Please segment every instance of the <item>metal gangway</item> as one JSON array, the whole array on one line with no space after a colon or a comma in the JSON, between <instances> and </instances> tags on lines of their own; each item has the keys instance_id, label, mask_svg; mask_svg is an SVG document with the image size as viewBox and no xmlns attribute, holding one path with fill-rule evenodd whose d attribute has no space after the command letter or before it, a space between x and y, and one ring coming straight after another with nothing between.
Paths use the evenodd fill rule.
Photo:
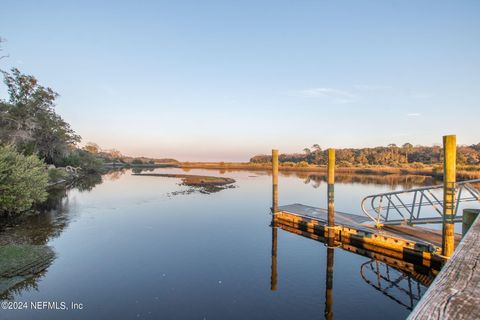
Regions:
<instances>
[{"instance_id":1,"label":"metal gangway","mask_svg":"<svg viewBox=\"0 0 480 320\"><path fill-rule=\"evenodd\" d=\"M443 185L430 186L398 191L389 192L367 196L362 200L361 205L363 212L374 222L377 227L384 225L415 224L429 224L442 223L443 219ZM480 179L457 182L452 191L455 195L454 222L462 222L462 216L457 214L461 203L466 202L476 201L480 203ZM424 210L425 207L433 208L433 210Z\"/></svg>"}]
</instances>

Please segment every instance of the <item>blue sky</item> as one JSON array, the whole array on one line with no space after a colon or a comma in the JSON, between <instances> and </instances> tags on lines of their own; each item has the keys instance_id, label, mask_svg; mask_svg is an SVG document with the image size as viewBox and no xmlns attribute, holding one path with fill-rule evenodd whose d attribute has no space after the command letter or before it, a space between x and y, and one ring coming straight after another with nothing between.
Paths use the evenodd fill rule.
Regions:
<instances>
[{"instance_id":1,"label":"blue sky","mask_svg":"<svg viewBox=\"0 0 480 320\"><path fill-rule=\"evenodd\" d=\"M0 69L18 67L22 72L35 75L41 83L61 93L56 109L83 138L84 142L93 141L105 148L117 148L125 154L177 158L181 160L211 160L242 161L257 153L269 153L273 146L284 152L298 151L317 142L322 147L358 147L384 145L389 143L438 144L444 134L456 133L460 144L480 143L480 1L207 1L40 1L2 0L0 12L0 37L7 39L2 48L10 57L0 60ZM0 93L5 98L5 90L2 86Z\"/></svg>"}]
</instances>

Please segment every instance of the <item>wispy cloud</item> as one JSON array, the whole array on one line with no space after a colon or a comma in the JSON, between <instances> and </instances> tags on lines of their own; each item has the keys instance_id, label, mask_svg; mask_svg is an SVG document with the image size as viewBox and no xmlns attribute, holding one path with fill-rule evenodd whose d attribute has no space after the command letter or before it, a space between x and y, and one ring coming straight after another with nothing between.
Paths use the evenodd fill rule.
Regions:
<instances>
[{"instance_id":1,"label":"wispy cloud","mask_svg":"<svg viewBox=\"0 0 480 320\"><path fill-rule=\"evenodd\" d=\"M364 91L375 91L387 89L389 89L392 87L385 85L381 85L363 84L357 84L353 85L353 87L354 89Z\"/></svg>"},{"instance_id":2,"label":"wispy cloud","mask_svg":"<svg viewBox=\"0 0 480 320\"><path fill-rule=\"evenodd\" d=\"M412 117L417 117L421 116L421 113L408 113L407 116Z\"/></svg>"},{"instance_id":3,"label":"wispy cloud","mask_svg":"<svg viewBox=\"0 0 480 320\"><path fill-rule=\"evenodd\" d=\"M323 98L330 99L332 102L341 104L350 103L354 103L359 99L356 95L346 91L333 88L320 87L318 88L313 88L300 91L303 96L317 98Z\"/></svg>"}]
</instances>

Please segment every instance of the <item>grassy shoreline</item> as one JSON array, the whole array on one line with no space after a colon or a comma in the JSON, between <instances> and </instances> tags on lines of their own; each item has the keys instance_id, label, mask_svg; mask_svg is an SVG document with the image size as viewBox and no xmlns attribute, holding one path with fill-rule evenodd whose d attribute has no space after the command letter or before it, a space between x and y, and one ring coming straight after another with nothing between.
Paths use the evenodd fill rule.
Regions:
<instances>
[{"instance_id":1,"label":"grassy shoreline","mask_svg":"<svg viewBox=\"0 0 480 320\"><path fill-rule=\"evenodd\" d=\"M443 174L442 168L437 166L426 166L422 168L414 168L405 166L401 167L377 166L367 166L363 167L337 167L335 171L339 173L352 174L377 175L418 175L438 178L442 178ZM245 163L235 163L213 162L179 162L178 167L185 169L200 169L251 170L255 170L264 171L271 170L271 164ZM298 167L294 166L283 166L281 163L278 170L286 172L313 172L326 173L327 169L326 166L311 165ZM457 170L457 178L466 180L480 178L480 168L467 168L459 167Z\"/></svg>"}]
</instances>

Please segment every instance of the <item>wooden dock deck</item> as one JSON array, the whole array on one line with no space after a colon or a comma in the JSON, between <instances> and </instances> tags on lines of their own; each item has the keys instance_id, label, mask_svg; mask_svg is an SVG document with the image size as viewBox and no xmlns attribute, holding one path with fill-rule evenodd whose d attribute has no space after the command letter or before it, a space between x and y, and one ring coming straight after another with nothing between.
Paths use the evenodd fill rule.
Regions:
<instances>
[{"instance_id":1,"label":"wooden dock deck","mask_svg":"<svg viewBox=\"0 0 480 320\"><path fill-rule=\"evenodd\" d=\"M368 217L335 211L335 239L337 243L364 249L408 262L434 269L439 271L447 259L441 255L441 235L435 232L428 233L411 226L390 226L380 229L375 228ZM300 232L323 238L327 237L328 210L296 203L277 207L279 211L274 214L275 224L282 228L296 229Z\"/></svg>"},{"instance_id":2,"label":"wooden dock deck","mask_svg":"<svg viewBox=\"0 0 480 320\"><path fill-rule=\"evenodd\" d=\"M478 216L468 232L462 240L451 258L445 265L418 304L410 315L408 319L474 319L480 319L480 220L480 216Z\"/></svg>"}]
</instances>

